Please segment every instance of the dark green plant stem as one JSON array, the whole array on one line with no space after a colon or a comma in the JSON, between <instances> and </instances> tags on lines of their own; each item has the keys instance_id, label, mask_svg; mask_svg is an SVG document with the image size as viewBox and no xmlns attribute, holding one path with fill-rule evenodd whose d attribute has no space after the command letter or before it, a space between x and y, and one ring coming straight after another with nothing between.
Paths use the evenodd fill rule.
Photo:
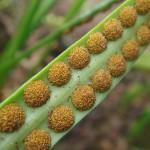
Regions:
<instances>
[{"instance_id":1,"label":"dark green plant stem","mask_svg":"<svg viewBox=\"0 0 150 150\"><path fill-rule=\"evenodd\" d=\"M75 0L68 12L64 19L64 23L65 22L72 20L74 16L76 16L79 11L83 5L85 1L86 3L86 0Z\"/></svg>"},{"instance_id":2,"label":"dark green plant stem","mask_svg":"<svg viewBox=\"0 0 150 150\"><path fill-rule=\"evenodd\" d=\"M137 138L140 134L150 122L150 106L147 106L144 111L141 117L140 118L131 129L130 133L129 134L129 141L132 142L133 142L135 138Z\"/></svg>"},{"instance_id":3,"label":"dark green plant stem","mask_svg":"<svg viewBox=\"0 0 150 150\"><path fill-rule=\"evenodd\" d=\"M38 9L34 17L33 18L33 19L30 26L29 31L32 32L35 27L36 29L36 27L42 19L44 15L45 16L48 12L49 11L50 11L56 3L58 1L56 0L44 0L39 8L39 11Z\"/></svg>"},{"instance_id":4,"label":"dark green plant stem","mask_svg":"<svg viewBox=\"0 0 150 150\"><path fill-rule=\"evenodd\" d=\"M41 1L39 0L32 0L28 5L28 6L25 12L26 12L23 16L20 22L20 25L18 26L18 30L16 34L8 44L4 50L2 56L1 55L1 60L0 62L2 63L7 60L8 60L14 56L16 51L21 48L21 47L24 42L25 38L28 33L28 30L27 32L30 23L33 18L35 12L38 8Z\"/></svg>"},{"instance_id":5,"label":"dark green plant stem","mask_svg":"<svg viewBox=\"0 0 150 150\"><path fill-rule=\"evenodd\" d=\"M20 49L20 48L29 36L31 33L39 23L43 16L54 6L57 1L58 0L54 0L48 1L50 0L47 0L43 1L41 5L38 7L40 1L34 1L30 4L30 8L27 9L25 14L21 22L22 22L20 26L22 26L22 28L24 28L19 30L17 36L16 34L16 38L12 39L12 43L15 42L15 44L13 44L17 47L12 48L17 50L14 51L16 51ZM5 52L6 54L4 55L10 56L8 55L9 51L5 50L7 52ZM17 46L17 40L19 45ZM12 50L11 43L10 45L10 46ZM21 40L20 36L21 38L22 36L22 42ZM24 36L21 35L23 34ZM9 45L8 48L9 50ZM4 56L3 58L5 58Z\"/></svg>"},{"instance_id":6,"label":"dark green plant stem","mask_svg":"<svg viewBox=\"0 0 150 150\"><path fill-rule=\"evenodd\" d=\"M14 68L17 63L24 58L29 56L35 51L45 45L49 43L54 41L56 39L67 29L73 27L77 25L83 20L86 18L91 18L89 17L93 16L99 12L107 8L111 5L116 2L118 2L118 0L109 0L107 1L103 1L105 2L101 3L91 10L90 10L84 14L73 20L65 24L56 30L53 34L49 35L43 39L39 41L32 47L27 49L23 52L19 54L14 58L10 59L9 61L5 61L5 63L1 64L0 65L0 84L1 86L8 73L12 68Z\"/></svg>"},{"instance_id":7,"label":"dark green plant stem","mask_svg":"<svg viewBox=\"0 0 150 150\"><path fill-rule=\"evenodd\" d=\"M50 11L56 3L58 1L56 0L44 0L43 2L42 0L40 7L39 5L39 9L36 10L35 15L34 15L32 20L30 24L29 25L28 30L26 32L26 36L24 38L24 44L30 35L38 25L42 19L44 15L45 16L48 12L49 11Z\"/></svg>"}]
</instances>

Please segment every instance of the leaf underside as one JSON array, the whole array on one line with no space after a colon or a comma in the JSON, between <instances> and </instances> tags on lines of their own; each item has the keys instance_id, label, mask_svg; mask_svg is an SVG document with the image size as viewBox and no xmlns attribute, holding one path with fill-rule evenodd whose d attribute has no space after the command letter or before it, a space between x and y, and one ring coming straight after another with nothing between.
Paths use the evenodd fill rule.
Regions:
<instances>
[{"instance_id":1,"label":"leaf underside","mask_svg":"<svg viewBox=\"0 0 150 150\"><path fill-rule=\"evenodd\" d=\"M117 78L113 78L112 86L107 92L101 93L95 93L96 97L96 101L94 106L89 110L81 112L75 109L72 104L70 98L71 93L80 85L90 84L90 77L99 69L105 69L107 66L107 61L113 54L117 53L121 53L121 49L126 40L132 39L136 39L136 31L141 25L145 23L150 13L142 16L138 15L136 23L133 27L129 28L124 28L123 34L121 38L115 41L108 41L107 48L103 53L91 55L91 59L88 66L81 70L76 70L71 68L72 75L71 79L65 86L59 87L54 86L49 83L47 78L47 74L50 67L55 63L59 61L63 61L67 63L67 57L70 52L74 47L79 46L84 46L86 41L90 34L101 30L105 22L111 18L118 18L118 14L121 9L125 6L130 5L135 5L135 0L128 0L125 2L106 18L89 32L83 37L65 51L54 60L46 66L46 67L24 84L13 94L3 102L0 104L0 108L8 104L13 102L17 102L24 110L26 114L26 118L25 123L20 129L14 132L10 133L0 133L0 139L0 149L11 150L19 148L19 149L24 150L24 146L23 141L26 136L34 129L44 129L49 131L52 140L51 147L52 148L65 134L69 132L69 130L65 132L60 133L56 133L48 128L48 120L47 122L48 112L50 111L56 106L60 104L64 105L68 105L74 112L75 116L75 121L72 128L89 113L93 109L102 102L105 98L120 81L126 75L133 65L135 61L127 61L127 67L126 72L121 76ZM30 108L24 103L23 98L23 91L27 84L31 83L29 82L40 79L41 79L47 82L52 92L50 98L46 104L39 108ZM145 50L147 46L140 47L140 54Z\"/></svg>"}]
</instances>

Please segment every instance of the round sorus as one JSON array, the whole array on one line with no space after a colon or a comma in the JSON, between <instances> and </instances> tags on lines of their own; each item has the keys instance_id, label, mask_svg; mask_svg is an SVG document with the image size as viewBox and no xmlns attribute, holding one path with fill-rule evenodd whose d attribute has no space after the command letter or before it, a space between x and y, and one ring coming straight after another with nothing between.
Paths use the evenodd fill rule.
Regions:
<instances>
[{"instance_id":1,"label":"round sorus","mask_svg":"<svg viewBox=\"0 0 150 150\"><path fill-rule=\"evenodd\" d=\"M51 143L51 139L49 135L48 131L44 130L33 130L25 139L24 143L25 145L25 149L28 150L49 150Z\"/></svg>"},{"instance_id":2,"label":"round sorus","mask_svg":"<svg viewBox=\"0 0 150 150\"><path fill-rule=\"evenodd\" d=\"M143 15L147 13L150 9L150 0L136 0L136 9L139 14Z\"/></svg>"},{"instance_id":3,"label":"round sorus","mask_svg":"<svg viewBox=\"0 0 150 150\"><path fill-rule=\"evenodd\" d=\"M67 106L64 106L60 105L56 107L53 111L49 113L48 119L49 127L56 132L62 132L68 130L74 122L74 117L75 119L73 111Z\"/></svg>"},{"instance_id":4,"label":"round sorus","mask_svg":"<svg viewBox=\"0 0 150 150\"><path fill-rule=\"evenodd\" d=\"M126 61L122 55L118 54L115 54L111 56L108 61L108 68L110 72L111 75L115 77L119 77L120 76L125 72L126 68Z\"/></svg>"},{"instance_id":5,"label":"round sorus","mask_svg":"<svg viewBox=\"0 0 150 150\"><path fill-rule=\"evenodd\" d=\"M127 40L123 46L122 51L122 53L123 55L126 60L134 60L138 57L139 53L139 46L137 42L133 40L128 40L128 42Z\"/></svg>"},{"instance_id":6,"label":"round sorus","mask_svg":"<svg viewBox=\"0 0 150 150\"><path fill-rule=\"evenodd\" d=\"M38 107L46 103L46 102L50 97L50 90L48 86L45 82L41 80L36 80L38 81L34 81L27 85L28 86L24 89L24 93L23 97L24 101L28 106L33 107Z\"/></svg>"},{"instance_id":7,"label":"round sorus","mask_svg":"<svg viewBox=\"0 0 150 150\"><path fill-rule=\"evenodd\" d=\"M94 89L95 90L99 92L104 92L109 89L112 83L112 78L109 72L109 71L101 69L102 70L97 71L92 77L91 80L92 86Z\"/></svg>"},{"instance_id":8,"label":"round sorus","mask_svg":"<svg viewBox=\"0 0 150 150\"><path fill-rule=\"evenodd\" d=\"M120 21L116 19L111 19L107 21L104 25L102 29L102 31L104 35L108 40L113 40L111 41L116 40L122 36L123 32L123 28Z\"/></svg>"},{"instance_id":9,"label":"round sorus","mask_svg":"<svg viewBox=\"0 0 150 150\"><path fill-rule=\"evenodd\" d=\"M95 101L95 95L93 90L92 87L85 85L83 86L81 86L76 89L72 94L71 96L72 100L72 102L74 106L77 110L82 111L89 109L94 105Z\"/></svg>"},{"instance_id":10,"label":"round sorus","mask_svg":"<svg viewBox=\"0 0 150 150\"><path fill-rule=\"evenodd\" d=\"M137 32L137 40L140 45L144 45L149 43L150 41L150 29L146 26L144 25L140 27Z\"/></svg>"},{"instance_id":11,"label":"round sorus","mask_svg":"<svg viewBox=\"0 0 150 150\"><path fill-rule=\"evenodd\" d=\"M49 70L48 75L48 79L50 83L57 86L61 86L67 83L71 77L71 72L69 68L65 63L60 61L60 62L55 63Z\"/></svg>"},{"instance_id":12,"label":"round sorus","mask_svg":"<svg viewBox=\"0 0 150 150\"><path fill-rule=\"evenodd\" d=\"M16 103L12 103L10 104L9 104L0 109L0 132L11 132L20 128L23 124L25 120L25 114L22 108Z\"/></svg>"},{"instance_id":13,"label":"round sorus","mask_svg":"<svg viewBox=\"0 0 150 150\"><path fill-rule=\"evenodd\" d=\"M105 37L101 34L103 33L97 32L92 34L91 34L87 40L86 43L86 45L90 53L95 54L96 54L103 52L106 48L107 47L106 43L107 45Z\"/></svg>"},{"instance_id":14,"label":"round sorus","mask_svg":"<svg viewBox=\"0 0 150 150\"><path fill-rule=\"evenodd\" d=\"M134 25L136 21L137 15L137 13L134 7L132 6L128 6L124 7L120 12L119 15L119 19L123 27L130 27Z\"/></svg>"},{"instance_id":15,"label":"round sorus","mask_svg":"<svg viewBox=\"0 0 150 150\"><path fill-rule=\"evenodd\" d=\"M90 60L90 55L88 51L85 47L81 46L73 48L68 57L68 61L71 66L75 69L81 69L85 67L89 64Z\"/></svg>"}]
</instances>

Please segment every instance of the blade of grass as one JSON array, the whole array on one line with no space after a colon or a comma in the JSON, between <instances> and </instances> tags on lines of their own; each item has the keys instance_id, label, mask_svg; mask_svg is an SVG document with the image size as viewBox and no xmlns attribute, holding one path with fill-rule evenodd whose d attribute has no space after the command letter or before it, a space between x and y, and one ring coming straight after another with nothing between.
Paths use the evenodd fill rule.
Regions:
<instances>
[{"instance_id":1,"label":"blade of grass","mask_svg":"<svg viewBox=\"0 0 150 150\"><path fill-rule=\"evenodd\" d=\"M39 23L42 18L48 11L49 10L54 6L57 1L58 0L46 0L38 7L40 8L36 10L36 13L34 13L35 15L33 16L33 10L34 12L33 8L36 8L36 6L37 5L33 4L30 5L30 7L33 9L31 11L29 7L27 10L27 14L25 14L22 20L25 20L23 19L27 17L26 16L28 17L28 15L30 20L31 19L29 22L28 18L26 22L22 22L22 24L26 25L27 22L28 27L25 28L29 29L24 32L27 34L24 34L24 39L22 40L22 44L24 43L34 29ZM3 58L2 61L3 63L3 59L6 59L5 55L6 56L10 56L8 55L9 51L8 50L8 53L6 49L5 52L4 56L1 57ZM15 46L17 46L17 44L15 44L15 38L11 40L12 44L14 41ZM22 35L19 36L19 34L18 32L18 37L19 37L22 36ZM23 34L23 28L20 32L22 31ZM35 6L35 7L31 7L33 5ZM10 42L10 46L11 48L11 44ZM31 13L32 16L30 16ZM37 1L32 1L35 2ZM32 17L33 19L30 18ZM20 39L22 38L19 38L19 40ZM21 42L20 45L21 47ZM17 52L17 47L16 50ZM17 36L16 39L17 40Z\"/></svg>"},{"instance_id":2,"label":"blade of grass","mask_svg":"<svg viewBox=\"0 0 150 150\"><path fill-rule=\"evenodd\" d=\"M27 31L30 23L33 17L35 12L38 8L41 1L39 0L34 0L30 1L26 10L20 22L20 24L18 28L18 30L15 36L13 37L4 50L2 55L1 57L1 61L0 61L2 64L5 60L9 60L9 58L12 58L17 50L20 49L20 48L24 42L27 32L28 33Z\"/></svg>"},{"instance_id":3,"label":"blade of grass","mask_svg":"<svg viewBox=\"0 0 150 150\"><path fill-rule=\"evenodd\" d=\"M4 54L2 55L2 59L6 59L10 55L15 53L15 51L19 50L25 41L33 30L39 23L42 18L48 11L49 10L54 6L57 1L58 0L45 0L39 7L40 1L33 0L32 2L27 9L26 12L22 18L21 24L20 24L18 32L15 37L14 36L11 42L10 40L10 42L4 51ZM9 52L9 50L10 48L12 52Z\"/></svg>"},{"instance_id":4,"label":"blade of grass","mask_svg":"<svg viewBox=\"0 0 150 150\"><path fill-rule=\"evenodd\" d=\"M49 11L53 8L57 1L58 0L44 0L41 4L41 5L37 11L34 17L33 18L32 22L31 20L31 24L29 30L31 33L33 30L39 23L42 19L48 12Z\"/></svg>"},{"instance_id":5,"label":"blade of grass","mask_svg":"<svg viewBox=\"0 0 150 150\"><path fill-rule=\"evenodd\" d=\"M84 0L75 0L74 2L67 13L67 14L64 19L64 23L65 22L72 20L74 16L76 16L79 11L83 5L86 1Z\"/></svg>"}]
</instances>

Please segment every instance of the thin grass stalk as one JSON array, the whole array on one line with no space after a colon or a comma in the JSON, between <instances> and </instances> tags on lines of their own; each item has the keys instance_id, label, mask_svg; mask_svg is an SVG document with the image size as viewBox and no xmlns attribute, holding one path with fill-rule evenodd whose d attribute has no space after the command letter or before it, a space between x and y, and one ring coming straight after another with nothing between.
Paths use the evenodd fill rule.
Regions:
<instances>
[{"instance_id":1,"label":"thin grass stalk","mask_svg":"<svg viewBox=\"0 0 150 150\"><path fill-rule=\"evenodd\" d=\"M64 19L64 22L67 22L73 19L73 17L77 16L78 12L79 12L83 5L86 1L87 0L75 0L70 8L67 13Z\"/></svg>"},{"instance_id":2,"label":"thin grass stalk","mask_svg":"<svg viewBox=\"0 0 150 150\"><path fill-rule=\"evenodd\" d=\"M25 38L28 32L28 28L33 17L35 12L38 8L40 4L41 1L39 0L34 0L29 3L27 8L22 18L18 27L18 30L14 37L13 37L6 47L3 51L2 55L1 56L1 60L0 62L2 63L7 60L8 60L13 57L14 57L14 56L16 52L17 51L21 48L25 40Z\"/></svg>"}]
</instances>

